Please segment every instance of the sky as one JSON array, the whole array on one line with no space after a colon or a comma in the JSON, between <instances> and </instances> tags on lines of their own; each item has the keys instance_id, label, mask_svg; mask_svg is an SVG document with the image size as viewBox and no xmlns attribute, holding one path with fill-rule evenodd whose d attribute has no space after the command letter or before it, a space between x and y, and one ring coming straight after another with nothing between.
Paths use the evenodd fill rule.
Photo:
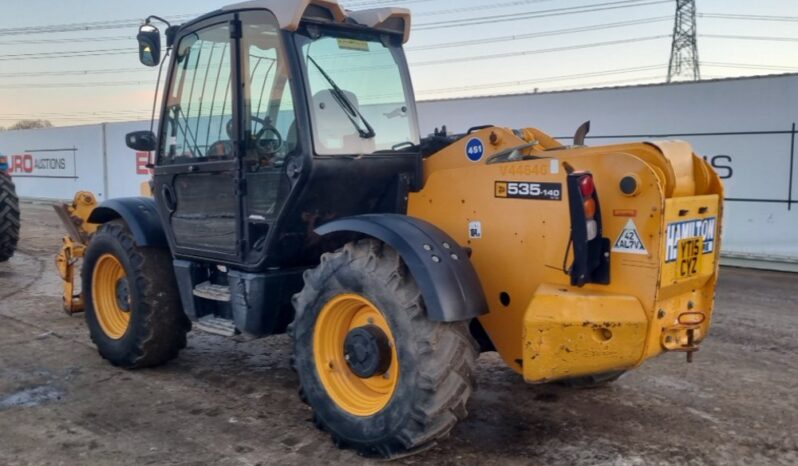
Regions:
<instances>
[{"instance_id":1,"label":"sky","mask_svg":"<svg viewBox=\"0 0 798 466\"><path fill-rule=\"evenodd\" d=\"M665 82L670 51L676 0L636 0L641 6L626 6L634 0L495 0L490 2L473 0L347 0L342 5L353 10L382 6L400 6L412 9L414 28L406 48L418 100ZM215 0L68 0L57 2L50 0L0 1L0 127L9 126L21 119L46 119L58 126L149 119L158 71L139 65L136 49L137 22L151 14L185 20L216 9L230 2ZM798 0L697 0L699 54L703 79L798 72ZM613 2L626 7L567 14L547 10L605 5ZM46 32L42 27L96 22L95 27L73 32Z\"/></svg>"}]
</instances>

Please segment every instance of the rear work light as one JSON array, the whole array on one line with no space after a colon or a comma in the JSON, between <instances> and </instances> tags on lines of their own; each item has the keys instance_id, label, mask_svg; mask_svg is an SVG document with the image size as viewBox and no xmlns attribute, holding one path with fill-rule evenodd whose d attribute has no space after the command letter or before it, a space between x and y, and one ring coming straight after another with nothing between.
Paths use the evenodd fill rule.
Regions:
<instances>
[{"instance_id":1,"label":"rear work light","mask_svg":"<svg viewBox=\"0 0 798 466\"><path fill-rule=\"evenodd\" d=\"M569 204L571 216L571 241L574 257L573 262L566 271L570 274L572 286L582 286L588 283L609 284L610 239L602 238L601 212L599 199L594 178L590 172L578 172L566 164L568 175Z\"/></svg>"}]
</instances>

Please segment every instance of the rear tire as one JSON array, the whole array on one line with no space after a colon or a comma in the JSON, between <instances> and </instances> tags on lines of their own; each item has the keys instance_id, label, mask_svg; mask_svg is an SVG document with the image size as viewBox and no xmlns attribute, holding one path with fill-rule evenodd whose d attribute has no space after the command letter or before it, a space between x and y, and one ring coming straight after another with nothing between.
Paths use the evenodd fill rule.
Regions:
<instances>
[{"instance_id":1,"label":"rear tire","mask_svg":"<svg viewBox=\"0 0 798 466\"><path fill-rule=\"evenodd\" d=\"M288 330L295 344L295 366L301 383L300 394L313 409L315 426L330 433L335 444L340 447L351 447L368 456L394 457L416 451L447 435L458 421L467 417L466 403L473 390L472 374L477 354L476 345L469 333L467 322L448 323L429 321L417 284L396 251L378 241L364 240L349 244L337 252L324 255L318 268L305 272L305 288L293 298L297 317ZM382 375L359 376L348 358L344 364L343 336L373 325L383 328L390 341L391 355L380 352L389 362ZM362 326L355 317L341 329L328 326L326 322L340 321L349 310L346 303L359 309L355 313L361 321L367 319L369 325ZM378 387L376 391L361 390L361 384ZM328 364L322 355L331 358Z\"/></svg>"},{"instance_id":2,"label":"rear tire","mask_svg":"<svg viewBox=\"0 0 798 466\"><path fill-rule=\"evenodd\" d=\"M588 376L565 379L555 382L561 385L571 388L580 389L591 389L605 386L619 379L626 371L614 371L612 372L602 373Z\"/></svg>"},{"instance_id":3,"label":"rear tire","mask_svg":"<svg viewBox=\"0 0 798 466\"><path fill-rule=\"evenodd\" d=\"M18 200L12 180L6 173L0 172L0 262L6 262L12 257L16 250L19 241L20 225L20 213Z\"/></svg>"},{"instance_id":4,"label":"rear tire","mask_svg":"<svg viewBox=\"0 0 798 466\"><path fill-rule=\"evenodd\" d=\"M158 366L176 357L178 353L186 344L186 334L191 325L182 310L169 251L165 249L140 247L135 242L127 227L119 220L101 226L92 238L85 254L82 272L82 287L85 299L85 315L92 340L96 345L101 356L114 365L129 369Z\"/></svg>"}]
</instances>

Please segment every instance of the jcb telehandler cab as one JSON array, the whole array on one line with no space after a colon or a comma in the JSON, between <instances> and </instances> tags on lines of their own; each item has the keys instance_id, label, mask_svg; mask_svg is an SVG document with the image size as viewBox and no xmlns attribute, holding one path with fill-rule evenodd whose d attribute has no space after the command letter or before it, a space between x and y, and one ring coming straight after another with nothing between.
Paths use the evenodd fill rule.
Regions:
<instances>
[{"instance_id":1,"label":"jcb telehandler cab","mask_svg":"<svg viewBox=\"0 0 798 466\"><path fill-rule=\"evenodd\" d=\"M695 352L708 331L717 276L722 186L714 171L683 142L638 143L601 147L565 146L538 130L480 126L464 134L437 133L421 138L412 87L402 46L410 32L410 12L395 8L348 12L334 0L257 0L230 6L165 32L169 61L158 132L132 133L127 141L132 150L153 152L151 197L112 199L96 207L91 193L79 193L73 205L59 209L69 229L58 265L67 282L65 305L70 312L83 310L101 356L126 369L162 364L178 355L192 326L220 334L259 337L287 332L292 336L301 397L313 408L316 425L330 432L336 444L387 457L416 450L447 434L465 416L477 351L495 351L528 382L565 381L579 386L603 383L665 351ZM149 21L139 32L141 61L153 67L161 62L160 33ZM72 291L75 260L83 255L82 294Z\"/></svg>"}]
</instances>

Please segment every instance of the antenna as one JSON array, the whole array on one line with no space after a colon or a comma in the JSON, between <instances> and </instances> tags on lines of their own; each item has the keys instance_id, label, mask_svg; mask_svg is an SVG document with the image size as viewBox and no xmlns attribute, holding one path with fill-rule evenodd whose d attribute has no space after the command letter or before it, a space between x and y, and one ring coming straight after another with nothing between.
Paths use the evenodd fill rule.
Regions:
<instances>
[{"instance_id":1,"label":"antenna","mask_svg":"<svg viewBox=\"0 0 798 466\"><path fill-rule=\"evenodd\" d=\"M676 11L671 54L668 73L667 82L679 80L691 80L696 81L700 80L700 69L697 43L696 10L695 0L676 0Z\"/></svg>"}]
</instances>

